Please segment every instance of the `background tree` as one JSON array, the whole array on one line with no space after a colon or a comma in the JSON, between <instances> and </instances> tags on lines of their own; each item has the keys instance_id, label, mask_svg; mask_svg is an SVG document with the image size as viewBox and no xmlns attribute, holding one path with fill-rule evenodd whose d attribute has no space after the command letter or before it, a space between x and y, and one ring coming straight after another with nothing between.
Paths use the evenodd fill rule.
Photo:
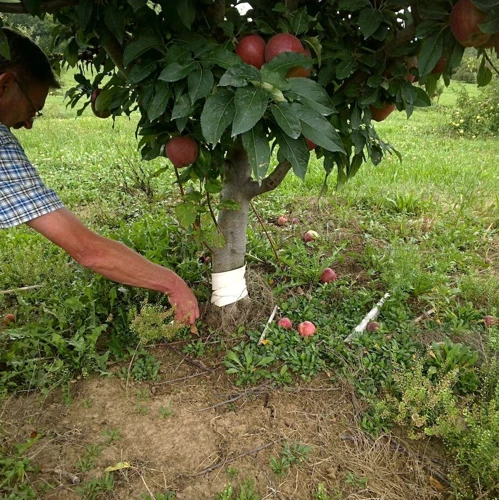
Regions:
<instances>
[{"instance_id":1,"label":"background tree","mask_svg":"<svg viewBox=\"0 0 499 500\"><path fill-rule=\"evenodd\" d=\"M410 116L416 106L428 106L441 75L447 85L453 71L460 63L465 46L478 46L478 85L485 85L492 79L491 61L485 47L495 50L495 33L499 31L499 2L431 0L288 0L282 3L254 0L241 6L226 0L112 0L104 2L89 0L24 0L20 3L0 3L0 11L40 16L51 12L55 23L54 36L55 46L62 46L65 63L78 69L75 79L78 84L68 92L71 106L91 104L95 114L101 117L140 114L137 127L138 145L144 159L151 160L165 153L165 144L176 169L180 186L189 185L176 209L182 226L195 225L200 241L211 241L214 291L212 301L221 307L246 297L244 275L247 221L251 199L278 187L288 173L305 178L312 148L324 166L325 187L330 174L335 170L339 187L356 173L368 159L375 164L394 149L377 135L372 122L385 119L395 108ZM249 34L259 35L246 48L238 43ZM84 73L90 66L94 71L92 81ZM5 40L0 39L0 52L6 53ZM273 153L278 158L276 167L271 162Z\"/></svg>"}]
</instances>

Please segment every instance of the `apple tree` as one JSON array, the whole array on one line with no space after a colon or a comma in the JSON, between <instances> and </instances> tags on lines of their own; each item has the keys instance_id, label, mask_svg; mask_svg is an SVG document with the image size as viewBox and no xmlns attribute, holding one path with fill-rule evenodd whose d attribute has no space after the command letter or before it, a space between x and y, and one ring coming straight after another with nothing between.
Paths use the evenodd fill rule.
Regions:
<instances>
[{"instance_id":1,"label":"apple tree","mask_svg":"<svg viewBox=\"0 0 499 500\"><path fill-rule=\"evenodd\" d=\"M77 70L75 87L68 91L70 106L79 106L78 114L90 104L97 117L139 114L137 128L138 146L144 159L151 160L166 153L174 163L180 184L191 184L175 210L183 226L194 225L203 234L199 221L212 215L220 241L214 246L212 259L214 288L212 302L221 307L246 297L244 277L248 213L252 198L277 188L288 174L305 178L312 148L324 169L325 179L334 172L339 186L355 175L367 160L377 165L385 154L396 151L377 135L374 125L396 109L410 116L416 106L429 106L439 78L448 85L453 71L459 65L465 47L477 46L480 62L478 85L487 85L493 74L492 52L499 47L499 0L300 0L235 2L231 0L23 0L0 4L0 11L43 17L50 12L55 22L54 47L63 47L63 60ZM0 51L5 54L5 40L0 39ZM277 165L270 163L275 153Z\"/></svg>"}]
</instances>

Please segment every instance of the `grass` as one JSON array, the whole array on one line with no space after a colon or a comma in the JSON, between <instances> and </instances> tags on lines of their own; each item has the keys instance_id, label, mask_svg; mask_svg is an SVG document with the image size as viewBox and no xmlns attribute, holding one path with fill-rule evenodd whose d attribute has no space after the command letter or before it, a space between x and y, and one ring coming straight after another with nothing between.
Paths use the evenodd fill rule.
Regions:
<instances>
[{"instance_id":1,"label":"grass","mask_svg":"<svg viewBox=\"0 0 499 500\"><path fill-rule=\"evenodd\" d=\"M255 384L267 379L281 385L311 380L322 372L330 373L332 382L349 383L368 408L361 417L361 427L372 436L401 424L413 438L432 435L445 441L450 455L458 458L451 479L455 495L463 499L496 494L499 409L497 358L498 328L485 329L482 320L485 314L499 315L499 287L497 277L499 178L497 171L499 145L495 137L464 138L448 132L456 96L454 83L434 109L417 110L409 121L403 113L394 113L376 129L403 154L403 162L390 155L377 166L368 163L340 192L334 191L334 174L329 181L328 195L317 198L325 178L318 161L312 160L305 182L289 175L279 189L254 201L278 249L280 266L254 214L248 231L248 260L253 269L265 262L264 282L270 283L282 316L288 316L295 324L306 319L315 322L319 333L308 340L270 325L264 350L256 345L261 332L243 328L233 333L240 340L220 339L219 355L237 385ZM163 319L150 314L168 305L164 296L111 283L74 265L64 253L25 227L0 231L0 258L3 263L0 290L40 284L41 288L26 293L0 295L0 313L14 312L17 320L0 339L1 393L34 388L47 392L61 386L69 398L69 384L73 374L107 373L108 360L127 361L122 377L145 381L157 379L161 362L139 345ZM17 133L28 154L48 185L93 229L125 242L151 259L176 269L193 287L201 302L209 299L209 271L198 259L204 249L195 243L190 233L179 230L173 209L178 193L171 168L158 178L152 174L167 164L164 159L143 163L136 150L134 119L98 120L87 111L78 119L63 105L61 92L49 96L42 120L31 130ZM386 291L393 295L382 310L380 331L360 338L349 350L342 341ZM3 450L11 471L0 475L0 489L14 480L16 463L28 469L23 454ZM113 480L109 478L82 486L88 496L113 489ZM319 272L328 265L336 269L339 279L334 284L318 285ZM183 350L200 358L213 355L198 338ZM273 469L288 469L296 456L290 452L274 459ZM300 222L280 229L272 223L280 214L300 218ZM81 468L90 469L100 450L89 449L82 457ZM304 246L300 236L309 228L320 233L320 240ZM158 414L165 419L174 415L171 407L161 407ZM150 409L137 401L137 413L146 414ZM350 481L363 487L364 478L350 477ZM430 313L426 321L413 321L425 311ZM220 498L233 498L233 491L226 490ZM319 484L315 496L322 499ZM100 338L107 331L104 347Z\"/></svg>"}]
</instances>

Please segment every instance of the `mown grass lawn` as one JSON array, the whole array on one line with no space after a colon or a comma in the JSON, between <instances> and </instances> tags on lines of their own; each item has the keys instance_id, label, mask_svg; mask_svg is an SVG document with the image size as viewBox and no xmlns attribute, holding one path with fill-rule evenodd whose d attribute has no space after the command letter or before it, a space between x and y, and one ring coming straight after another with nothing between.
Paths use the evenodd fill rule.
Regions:
<instances>
[{"instance_id":1,"label":"mown grass lawn","mask_svg":"<svg viewBox=\"0 0 499 500\"><path fill-rule=\"evenodd\" d=\"M437 107L415 111L410 120L398 112L377 127L380 136L395 146L404 158L389 155L377 166L368 163L341 191L334 191L335 175L327 180L328 194L318 197L325 179L319 162L314 159L304 182L290 175L279 189L255 201L248 237L248 261L252 275L250 289L261 314L224 332L200 324L201 339L192 341L186 331L175 332L170 340L185 340L184 354L207 362L217 361L227 368L237 386L252 386L268 380L277 385L308 384L324 373L332 385L348 386L362 403L355 424L371 437L395 431L427 444L446 443L447 461L435 483L458 498L496 498L499 493L499 373L497 366L499 327L485 328L485 315L499 316L499 224L499 143L496 137L466 138L452 132L452 111L456 96L454 83L442 96ZM167 299L142 290L123 288L75 266L63 252L24 227L0 231L0 291L40 284L40 288L0 295L0 314L14 313L17 321L2 332L0 340L1 393L5 399L28 389L49 393L57 389L67 401L71 400L71 381L78 375L108 374L113 363L122 363L128 379L156 380L160 366L153 350L139 343L140 334L153 334ZM199 258L207 252L190 231L178 227L173 210L179 196L172 169L154 177L167 160L142 163L136 150L134 119L98 120L87 111L79 118L64 106L61 93L49 97L44 116L31 131L18 132L28 154L48 185L94 230L123 241L156 262L172 267L191 284L202 303L209 300L209 268ZM33 488L18 471L26 456L9 438L0 456L5 472L0 472L0 491L7 494ZM288 316L294 325L303 320L313 321L318 327L316 336L306 340L272 325L267 332L267 345L256 345L274 304L280 305L279 316ZM346 498L349 493L370 499L364 476L347 476L342 487L315 485L315 499ZM379 314L380 329L345 345L343 340L386 292L392 295ZM327 265L335 269L340 279L328 285L319 284L318 275ZM317 241L304 246L301 236L310 228L321 235ZM274 224L280 214L296 220L284 228ZM278 256L261 228L262 219Z\"/></svg>"}]
</instances>

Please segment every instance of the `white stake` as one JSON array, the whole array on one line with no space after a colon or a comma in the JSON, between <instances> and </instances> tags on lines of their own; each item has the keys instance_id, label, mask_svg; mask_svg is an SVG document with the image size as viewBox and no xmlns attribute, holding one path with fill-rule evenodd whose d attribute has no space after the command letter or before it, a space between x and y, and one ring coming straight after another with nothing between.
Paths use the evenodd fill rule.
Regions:
<instances>
[{"instance_id":1,"label":"white stake","mask_svg":"<svg viewBox=\"0 0 499 500\"><path fill-rule=\"evenodd\" d=\"M279 306L276 305L273 310L265 327L262 334L261 335L257 345L261 345L262 344L264 340L266 335L266 331L267 331L269 326L272 322Z\"/></svg>"},{"instance_id":2,"label":"white stake","mask_svg":"<svg viewBox=\"0 0 499 500\"><path fill-rule=\"evenodd\" d=\"M384 296L376 305L364 318L360 324L356 326L353 332L345 338L344 342L349 343L356 337L362 334L365 330L369 322L374 320L378 317L380 309L384 303L386 299L390 297L390 293L386 293Z\"/></svg>"}]
</instances>

